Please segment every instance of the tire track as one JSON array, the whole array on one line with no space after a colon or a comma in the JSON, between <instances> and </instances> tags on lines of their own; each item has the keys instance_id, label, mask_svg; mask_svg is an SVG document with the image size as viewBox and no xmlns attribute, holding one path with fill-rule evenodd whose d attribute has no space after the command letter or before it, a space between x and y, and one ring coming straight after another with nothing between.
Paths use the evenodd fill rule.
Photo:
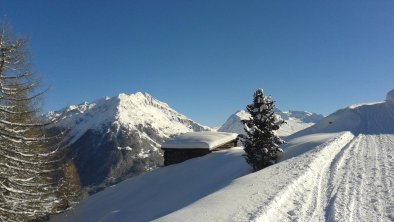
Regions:
<instances>
[{"instance_id":1,"label":"tire track","mask_svg":"<svg viewBox=\"0 0 394 222\"><path fill-rule=\"evenodd\" d=\"M324 210L325 198L326 186L330 169L334 160L340 161L344 152L341 151L353 140L354 136L350 133L346 133L316 148L314 152L310 154L309 153L311 162L305 163L308 167L306 171L295 181L290 186L286 187L284 192L272 201L271 206L267 212L263 212L258 216L253 219L253 221L324 221Z\"/></svg>"},{"instance_id":2,"label":"tire track","mask_svg":"<svg viewBox=\"0 0 394 222\"><path fill-rule=\"evenodd\" d=\"M274 203L268 210L254 220L259 221L380 221L394 221L394 201L393 197L394 183L394 135L365 135L361 134L345 143L333 143L316 149L320 149L316 153L305 173L292 183L282 195L275 198Z\"/></svg>"}]
</instances>

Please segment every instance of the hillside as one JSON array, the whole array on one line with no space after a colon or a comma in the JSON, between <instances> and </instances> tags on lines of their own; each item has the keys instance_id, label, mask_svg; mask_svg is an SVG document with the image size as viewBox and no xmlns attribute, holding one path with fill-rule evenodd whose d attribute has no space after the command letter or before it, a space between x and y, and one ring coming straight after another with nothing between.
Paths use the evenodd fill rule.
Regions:
<instances>
[{"instance_id":1,"label":"hillside","mask_svg":"<svg viewBox=\"0 0 394 222\"><path fill-rule=\"evenodd\" d=\"M351 131L354 135L363 134L389 134L394 133L394 89L386 95L386 100L383 102L378 102L358 104L349 106L339 110L325 118L313 126L298 132L291 136L293 138L305 135L317 133L326 133L344 131Z\"/></svg>"},{"instance_id":2,"label":"hillside","mask_svg":"<svg viewBox=\"0 0 394 222\"><path fill-rule=\"evenodd\" d=\"M394 188L394 129L387 126L394 125L392 113L394 109L394 100L386 100L386 102L348 107L333 114L338 120L345 120L349 112L357 116L358 122L351 124L347 122L337 122L335 128L332 124L323 125L333 119L332 114L319 122L323 124L299 132L299 136L292 136L284 148L285 152L281 162L265 169L243 176L250 170L243 160L242 151L238 148L219 152L160 169L126 181L90 197L81 203L75 210L54 218L53 221L141 221L157 219L157 221L336 221L340 220L363 221L394 221L394 200L392 192ZM371 114L372 109L376 115Z\"/></svg>"},{"instance_id":3,"label":"hillside","mask_svg":"<svg viewBox=\"0 0 394 222\"><path fill-rule=\"evenodd\" d=\"M136 93L131 95L123 94L111 98L107 97L93 102L70 106L60 111L47 113L47 118L52 119L61 116L61 121L56 126L65 129L69 129L70 149L70 158L74 158L83 187L107 186L132 176L155 169L163 163L162 153L159 148L161 143L170 136L186 132L210 130L210 128L198 124L178 113L166 104L145 93Z\"/></svg>"}]
</instances>

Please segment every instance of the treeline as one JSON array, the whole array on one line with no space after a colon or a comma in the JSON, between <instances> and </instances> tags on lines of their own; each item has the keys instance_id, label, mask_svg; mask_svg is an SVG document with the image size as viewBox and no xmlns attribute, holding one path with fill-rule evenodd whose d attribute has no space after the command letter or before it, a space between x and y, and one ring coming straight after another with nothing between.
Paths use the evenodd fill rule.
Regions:
<instances>
[{"instance_id":1,"label":"treeline","mask_svg":"<svg viewBox=\"0 0 394 222\"><path fill-rule=\"evenodd\" d=\"M73 163L66 158L66 144L65 137L67 132L50 130L56 120L49 122L41 117L40 108L40 100L45 91L39 91L40 82L30 70L28 54L26 48L26 40L22 38L14 38L6 25L2 24L0 28L0 159L0 221L47 221L50 214L62 212L70 208L80 200L81 194L78 175Z\"/></svg>"}]
</instances>

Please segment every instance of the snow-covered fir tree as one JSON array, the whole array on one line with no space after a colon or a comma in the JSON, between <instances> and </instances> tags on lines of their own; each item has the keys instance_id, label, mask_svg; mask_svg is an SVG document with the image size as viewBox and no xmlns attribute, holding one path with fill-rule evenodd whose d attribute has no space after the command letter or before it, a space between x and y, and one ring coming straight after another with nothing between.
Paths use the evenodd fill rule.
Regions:
<instances>
[{"instance_id":1,"label":"snow-covered fir tree","mask_svg":"<svg viewBox=\"0 0 394 222\"><path fill-rule=\"evenodd\" d=\"M34 75L29 71L26 56L24 39L13 39L4 26L0 25L0 221L42 221L49 214L54 212L60 202L59 184L63 174L62 162L64 158L59 151L63 148L64 144L61 133L53 136L48 136L45 123L40 122L37 103L41 94L36 92L39 81L35 80Z\"/></svg>"},{"instance_id":2,"label":"snow-covered fir tree","mask_svg":"<svg viewBox=\"0 0 394 222\"><path fill-rule=\"evenodd\" d=\"M278 130L281 124L286 122L278 118L274 113L275 104L270 96L265 96L262 89L257 89L254 94L253 103L245 107L252 117L246 120L242 120L246 134L240 138L242 143L243 143L246 154L246 161L252 166L254 171L256 171L273 164L276 162L278 153L283 151L278 147L285 142L274 133Z\"/></svg>"}]
</instances>

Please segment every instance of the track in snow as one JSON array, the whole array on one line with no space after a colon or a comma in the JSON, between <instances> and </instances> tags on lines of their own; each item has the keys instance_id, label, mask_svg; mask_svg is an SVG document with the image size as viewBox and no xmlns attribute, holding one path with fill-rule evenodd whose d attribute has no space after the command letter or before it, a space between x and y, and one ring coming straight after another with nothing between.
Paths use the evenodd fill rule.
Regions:
<instances>
[{"instance_id":1,"label":"track in snow","mask_svg":"<svg viewBox=\"0 0 394 222\"><path fill-rule=\"evenodd\" d=\"M334 155L323 155L316 161L310 164L310 168L304 177L299 178L292 186L286 196L278 197L275 204L276 206L269 211L255 218L256 221L394 221L394 198L392 192L394 192L394 135L364 135L360 134L344 146L329 149L337 149Z\"/></svg>"}]
</instances>

